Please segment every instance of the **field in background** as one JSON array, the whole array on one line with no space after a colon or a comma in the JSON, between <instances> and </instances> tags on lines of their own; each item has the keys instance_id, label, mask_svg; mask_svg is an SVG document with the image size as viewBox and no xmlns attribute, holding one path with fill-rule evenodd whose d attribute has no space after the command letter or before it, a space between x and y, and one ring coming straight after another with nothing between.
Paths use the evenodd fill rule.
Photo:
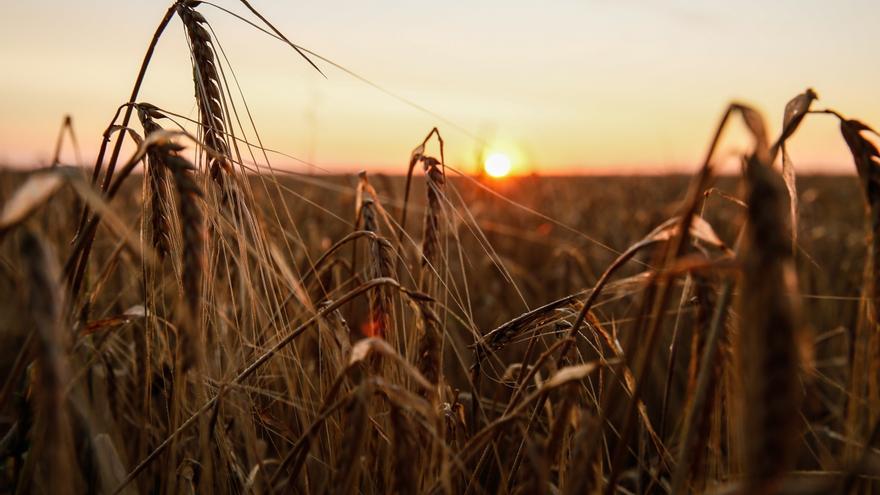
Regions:
<instances>
[{"instance_id":1,"label":"field in background","mask_svg":"<svg viewBox=\"0 0 880 495\"><path fill-rule=\"evenodd\" d=\"M562 297L592 285L617 254L675 214L688 187L688 176L631 176L513 177L498 181L458 177L451 179L486 238L512 275L530 306ZM856 302L845 299L859 298L865 261L864 213L856 176L815 175L799 177L801 229L798 270L806 302L804 309L816 329L832 330L838 325L855 326ZM307 247L292 258L301 272L331 244L353 230L357 177L349 176L305 175L280 179L284 192L271 194L274 202L282 198L289 207L293 224L281 223L288 236L297 231ZM492 328L526 310L524 304L492 263L472 231L459 219L457 227L464 252L481 254L465 263L474 304L483 309L473 315L481 328ZM722 239L732 245L744 210L715 192L705 201L704 214ZM370 178L388 209L398 217L406 178L379 174ZM9 197L25 178L25 173L7 171L0 174L0 197ZM129 214L135 215L144 201L139 185L132 183L118 201L125 202ZM736 177L721 177L715 185L716 189L736 197L739 185ZM424 194L416 194L412 204L419 215L424 212ZM413 186L421 193L424 189L424 181L416 178ZM416 215L415 227L421 227L421 217ZM478 183L504 196L491 194ZM7 304L14 305L12 298L2 298ZM54 240L63 246L63 235ZM118 301L116 308L121 313L123 303ZM628 268L631 273L639 271L637 266ZM412 234L417 240L420 235L415 228ZM840 321L840 313L851 319Z\"/></svg>"},{"instance_id":2,"label":"field in background","mask_svg":"<svg viewBox=\"0 0 880 495\"><path fill-rule=\"evenodd\" d=\"M684 176L602 177L532 177L480 181L467 177L448 177L444 187L450 206L443 225L444 286L437 290L442 337L441 392L424 396L439 409L408 421L427 421L438 412L448 425L441 430L427 423L403 433L396 407L362 397L370 422L357 440L349 439L353 410L339 411L325 419L299 478L288 480L303 491L336 490L331 481L340 475L338 463L364 463L358 492L382 492L407 469L421 491L444 480L432 468L457 460L455 452L406 452L407 466L392 462L401 447L395 435L409 434L416 440L465 450L473 432L488 423L473 418L471 370L475 340L532 309L592 287L617 256L679 210L690 179ZM146 294L159 314L144 313L144 264L111 232L103 232L96 241L82 308L70 316L68 376L93 418L75 418L83 411L69 410L78 438L84 427L109 453L92 452L111 466L68 466L83 487L107 489L195 409L205 392L190 392L175 421L172 410L173 384L185 379L194 388L201 371L178 376L175 346L180 344L165 318L176 319L175 263L171 257L163 263L168 274ZM864 220L856 176L808 176L799 178L799 250L796 258L804 320L815 336L815 371L803 412L810 429L803 437L799 465L818 474L837 460L819 451L838 452L848 443L841 432L853 333L857 325L865 255ZM319 403L353 345L375 336L373 298L341 307L335 332L328 322L308 328L301 341L280 353L270 373L231 389L225 407L210 412L226 419L220 435L240 454L214 452L226 472L212 482L233 491L251 482L259 491L286 490L278 467L319 415ZM265 224L267 239L278 246L290 246L284 264L299 281L336 242L363 227L356 208L359 179L351 176L292 176L273 181L253 176L254 210L278 222ZM662 317L664 330L657 356L642 391L646 420L655 426L667 421L665 440L674 443L688 402L688 376L694 374L693 335L700 305L681 278L673 290L692 294L679 302L678 294ZM214 394L223 390L232 370L241 367L310 313L290 300L290 289L281 287L285 302L261 301L245 311L222 305L205 310L226 321L207 320L205 338L223 347L206 386ZM525 437L513 429L492 441L511 449L523 438L530 449L552 439L562 442L556 464L545 464L548 487L582 469L573 463L584 415L597 414L593 387L620 389L612 375L546 403L545 422ZM536 384L515 385L516 365L558 346L575 314L557 307L558 314L523 328L483 370L484 415L500 418L506 400L516 400L517 388L536 390ZM14 234L3 242L0 284L0 376L25 378L20 367L22 349L29 349L28 284ZM591 329L603 325L619 336L638 331L644 276L657 255L650 248L623 267L617 276L628 283L609 288L591 312ZM174 447L182 452L169 459L167 449L139 479L141 489L187 490L198 486L199 429L193 426ZM23 420L34 421L29 403L40 392L19 381L12 396L4 396L3 426L13 436L3 441L8 463L3 486L11 490L36 438L14 437ZM721 177L699 208L725 245L733 245L745 215L739 178ZM68 251L74 231L70 213L83 204L72 191L63 190L33 224L54 254ZM322 278L327 287L351 288L369 277L372 248L362 238L337 251ZM419 367L424 326L404 301L396 301L399 312L383 333L406 360ZM506 452L500 465L474 458L448 479L454 490L494 491L500 489L497 469L508 469L513 451ZM410 206L412 241L394 245L409 261L400 270L417 272L426 209L425 180L416 177ZM147 203L142 176L132 176L115 199L113 210L122 219L142 219ZM401 216L405 178L379 175L368 178L386 215L395 219ZM341 383L352 394L364 387L369 375L410 383L393 364L371 359L364 369ZM704 460L722 473L716 481L738 478L732 452L710 447ZM596 362L615 352L582 335L576 362ZM743 405L731 389L720 391L713 422L739 422L725 410ZM29 176L21 172L4 172L0 178L0 197L10 198ZM626 489L649 489L633 457L622 474ZM239 328L256 328L236 321L252 311L267 333L242 335ZM568 433L556 439L557 407L572 415ZM272 328L264 311L282 307L285 317ZM221 273L246 264L233 258L219 263ZM558 369L547 362L535 378L545 380ZM322 292L314 280L303 288L318 301ZM173 477L162 474L166 462L181 463ZM229 303L240 297L245 287L229 287ZM522 471L541 468L536 459L526 458ZM240 283L226 272L213 283ZM253 469L265 469L263 482L254 480ZM678 357L669 353L675 328ZM346 460L349 449L366 457ZM724 353L737 354L731 342ZM228 292L208 285L204 291ZM726 442L716 431L713 442ZM509 489L523 489L514 479ZM667 364L676 363L670 379ZM726 374L739 372L723 364ZM735 312L728 325L737 327Z\"/></svg>"}]
</instances>

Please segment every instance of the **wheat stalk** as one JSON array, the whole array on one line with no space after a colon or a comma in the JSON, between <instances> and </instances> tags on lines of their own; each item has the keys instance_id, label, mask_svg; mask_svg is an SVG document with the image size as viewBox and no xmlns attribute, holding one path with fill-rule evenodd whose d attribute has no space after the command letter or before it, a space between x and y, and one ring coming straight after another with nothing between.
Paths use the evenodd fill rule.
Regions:
<instances>
[{"instance_id":1,"label":"wheat stalk","mask_svg":"<svg viewBox=\"0 0 880 495\"><path fill-rule=\"evenodd\" d=\"M207 21L195 8L200 2L192 0L187 0L177 3L177 12L183 23L190 41L194 73L195 94L199 109L202 137L205 145L213 151L208 154L207 163L211 178L220 186L223 193L224 202L236 199L231 184L227 184L226 176L231 176L233 172L229 157L231 152L226 138L224 104L224 96L221 91L224 86L219 74L215 50L210 32L206 29Z\"/></svg>"},{"instance_id":2,"label":"wheat stalk","mask_svg":"<svg viewBox=\"0 0 880 495\"><path fill-rule=\"evenodd\" d=\"M800 378L800 359L797 341L801 326L797 282L790 245L790 228L788 221L787 191L781 177L757 156L752 156L746 166L748 217L742 262L743 272L739 298L740 318L740 356L745 369L746 436L748 493L774 493L783 475L793 467L798 454L800 406L802 396Z\"/></svg>"},{"instance_id":3,"label":"wheat stalk","mask_svg":"<svg viewBox=\"0 0 880 495\"><path fill-rule=\"evenodd\" d=\"M19 486L19 491L30 491L41 484L40 480L31 477L36 475L36 470L44 470L47 492L59 493L75 488L73 468L75 464L72 449L73 439L64 389L71 376L68 360L69 334L64 327L64 306L63 293L60 286L60 268L52 250L45 241L29 230L24 230L19 249L24 264L28 315L39 338L37 348L37 382L34 387L33 405L36 415L34 444L30 451ZM31 483L30 488L25 488L23 483Z\"/></svg>"}]
</instances>

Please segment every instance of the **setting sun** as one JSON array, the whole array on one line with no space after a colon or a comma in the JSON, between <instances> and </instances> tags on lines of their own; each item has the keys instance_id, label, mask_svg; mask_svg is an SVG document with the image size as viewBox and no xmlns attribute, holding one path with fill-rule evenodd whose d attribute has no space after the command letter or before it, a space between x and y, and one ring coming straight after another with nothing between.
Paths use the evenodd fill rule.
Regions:
<instances>
[{"instance_id":1,"label":"setting sun","mask_svg":"<svg viewBox=\"0 0 880 495\"><path fill-rule=\"evenodd\" d=\"M487 156L484 163L484 169L487 174L492 177L497 178L505 177L510 173L511 167L511 159L505 154L496 152Z\"/></svg>"}]
</instances>

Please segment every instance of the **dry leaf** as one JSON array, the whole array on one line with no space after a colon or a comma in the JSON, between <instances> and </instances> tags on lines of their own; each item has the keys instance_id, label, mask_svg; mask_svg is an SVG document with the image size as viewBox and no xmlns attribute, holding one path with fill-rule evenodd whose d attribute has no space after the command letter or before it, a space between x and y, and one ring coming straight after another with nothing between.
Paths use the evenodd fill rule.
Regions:
<instances>
[{"instance_id":1,"label":"dry leaf","mask_svg":"<svg viewBox=\"0 0 880 495\"><path fill-rule=\"evenodd\" d=\"M295 275L286 261L283 254L275 244L270 242L269 249L273 260L280 271L282 276L288 284L299 302L311 311L315 309L313 304L305 289L303 287L300 281Z\"/></svg>"},{"instance_id":2,"label":"dry leaf","mask_svg":"<svg viewBox=\"0 0 880 495\"><path fill-rule=\"evenodd\" d=\"M383 339L376 337L370 337L358 341L352 348L351 355L349 361L349 366L364 360L370 353L377 352L392 359L402 366L405 371L422 387L427 390L433 389L433 385L412 365L402 357Z\"/></svg>"},{"instance_id":3,"label":"dry leaf","mask_svg":"<svg viewBox=\"0 0 880 495\"><path fill-rule=\"evenodd\" d=\"M796 176L794 166L784 146L782 148L782 174L787 190L789 194L790 202L791 230L793 251L796 248L798 231L798 202L796 184Z\"/></svg>"},{"instance_id":4,"label":"dry leaf","mask_svg":"<svg viewBox=\"0 0 880 495\"><path fill-rule=\"evenodd\" d=\"M147 317L148 312L144 306L140 304L129 307L128 310L127 308L123 314L130 317Z\"/></svg>"},{"instance_id":5,"label":"dry leaf","mask_svg":"<svg viewBox=\"0 0 880 495\"><path fill-rule=\"evenodd\" d=\"M705 243L718 248L725 248L724 244L717 235L711 225L703 218L698 216L694 216L691 223L690 230L691 236Z\"/></svg>"},{"instance_id":6,"label":"dry leaf","mask_svg":"<svg viewBox=\"0 0 880 495\"><path fill-rule=\"evenodd\" d=\"M725 248L724 244L717 235L709 223L704 218L697 216L693 216L689 230L691 236L712 246L720 248ZM665 241L670 239L677 235L680 221L679 217L673 217L664 222L645 237L642 242L654 242Z\"/></svg>"},{"instance_id":7,"label":"dry leaf","mask_svg":"<svg viewBox=\"0 0 880 495\"><path fill-rule=\"evenodd\" d=\"M755 139L756 143L756 149L759 154L766 154L768 150L768 138L763 116L756 110L749 106L741 104L734 105L740 112L748 128Z\"/></svg>"},{"instance_id":8,"label":"dry leaf","mask_svg":"<svg viewBox=\"0 0 880 495\"><path fill-rule=\"evenodd\" d=\"M563 368L546 381L543 386L543 390L548 391L559 387L569 382L583 379L601 366L600 365L605 363L597 361L571 366Z\"/></svg>"},{"instance_id":9,"label":"dry leaf","mask_svg":"<svg viewBox=\"0 0 880 495\"><path fill-rule=\"evenodd\" d=\"M782 144L794 133L808 111L813 101L819 98L812 88L808 88L805 92L795 97L787 103L784 111L782 135L779 140Z\"/></svg>"},{"instance_id":10,"label":"dry leaf","mask_svg":"<svg viewBox=\"0 0 880 495\"><path fill-rule=\"evenodd\" d=\"M841 132L853 156L857 170L863 186L863 192L869 204L877 204L880 200L880 152L875 145L861 134L864 131L874 132L870 127L856 120L842 120L840 124Z\"/></svg>"},{"instance_id":11,"label":"dry leaf","mask_svg":"<svg viewBox=\"0 0 880 495\"><path fill-rule=\"evenodd\" d=\"M0 215L0 232L6 231L23 221L39 207L47 201L64 183L63 177L59 174L52 172L40 172L31 175L27 180L12 196L6 203Z\"/></svg>"},{"instance_id":12,"label":"dry leaf","mask_svg":"<svg viewBox=\"0 0 880 495\"><path fill-rule=\"evenodd\" d=\"M785 147L785 141L793 135L809 110L812 102L818 98L817 94L809 87L804 93L798 95L787 103L784 111L782 132L780 137L771 153L771 157L775 157L777 150L781 148L782 158L782 175L789 194L792 238L792 250L796 249L797 241L798 207L797 200L796 179L794 167Z\"/></svg>"}]
</instances>

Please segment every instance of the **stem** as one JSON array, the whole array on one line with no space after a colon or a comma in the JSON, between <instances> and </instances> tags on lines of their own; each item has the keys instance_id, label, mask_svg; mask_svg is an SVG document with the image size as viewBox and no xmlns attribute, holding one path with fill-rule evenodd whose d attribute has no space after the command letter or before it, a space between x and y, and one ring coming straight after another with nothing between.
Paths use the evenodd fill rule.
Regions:
<instances>
[{"instance_id":1,"label":"stem","mask_svg":"<svg viewBox=\"0 0 880 495\"><path fill-rule=\"evenodd\" d=\"M734 284L732 280L728 280L722 288L712 319L704 349L700 361L693 401L687 412L682 433L680 445L681 456L676 465L676 469L672 479L672 493L683 493L684 485L687 481L687 475L696 452L691 447L695 433L698 429L694 423L696 413L703 411L703 405L707 400L709 385L714 372L712 364L715 358Z\"/></svg>"}]
</instances>

